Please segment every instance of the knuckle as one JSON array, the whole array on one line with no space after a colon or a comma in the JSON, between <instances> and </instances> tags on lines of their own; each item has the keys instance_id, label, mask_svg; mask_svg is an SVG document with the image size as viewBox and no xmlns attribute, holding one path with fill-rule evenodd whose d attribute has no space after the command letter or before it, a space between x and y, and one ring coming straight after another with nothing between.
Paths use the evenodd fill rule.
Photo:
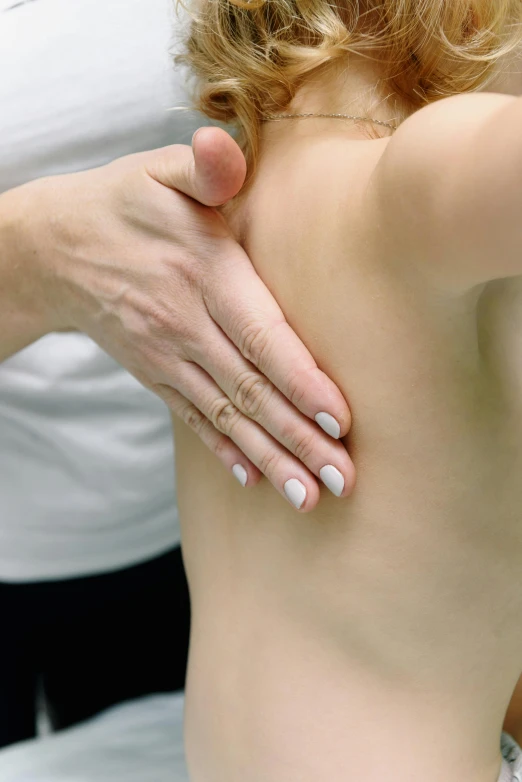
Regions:
<instances>
[{"instance_id":1,"label":"knuckle","mask_svg":"<svg viewBox=\"0 0 522 782\"><path fill-rule=\"evenodd\" d=\"M294 437L294 441L292 451L299 460L303 462L308 462L311 457L314 450L315 438L313 434L307 433L298 437Z\"/></svg>"},{"instance_id":2,"label":"knuckle","mask_svg":"<svg viewBox=\"0 0 522 782\"><path fill-rule=\"evenodd\" d=\"M214 447L214 452L217 457L224 460L230 449L230 442L227 436L222 433L217 440Z\"/></svg>"},{"instance_id":3,"label":"knuckle","mask_svg":"<svg viewBox=\"0 0 522 782\"><path fill-rule=\"evenodd\" d=\"M280 455L274 449L270 449L261 456L259 461L258 466L262 473L268 477L272 477L275 473L280 462Z\"/></svg>"},{"instance_id":4,"label":"knuckle","mask_svg":"<svg viewBox=\"0 0 522 782\"><path fill-rule=\"evenodd\" d=\"M169 260L169 264L178 280L178 285L181 281L186 290L195 291L202 291L204 278L202 271L202 265L197 257L189 251L179 251L175 259Z\"/></svg>"},{"instance_id":5,"label":"knuckle","mask_svg":"<svg viewBox=\"0 0 522 782\"><path fill-rule=\"evenodd\" d=\"M287 381L286 395L289 400L294 406L299 407L305 398L307 385L301 371L295 371L288 376Z\"/></svg>"},{"instance_id":6,"label":"knuckle","mask_svg":"<svg viewBox=\"0 0 522 782\"><path fill-rule=\"evenodd\" d=\"M216 429L224 434L230 434L237 419L239 412L232 402L225 398L221 398L212 404L209 415L209 418Z\"/></svg>"},{"instance_id":7,"label":"knuckle","mask_svg":"<svg viewBox=\"0 0 522 782\"><path fill-rule=\"evenodd\" d=\"M173 336L177 329L171 312L157 302L151 303L148 297L137 297L129 297L125 303L127 328L135 345L139 345L144 352L155 354L157 346L158 337Z\"/></svg>"},{"instance_id":8,"label":"knuckle","mask_svg":"<svg viewBox=\"0 0 522 782\"><path fill-rule=\"evenodd\" d=\"M197 434L199 434L203 428L205 423L205 418L201 412L198 409L191 405L187 405L183 410L180 416L186 425Z\"/></svg>"},{"instance_id":9,"label":"knuckle","mask_svg":"<svg viewBox=\"0 0 522 782\"><path fill-rule=\"evenodd\" d=\"M237 407L251 418L256 419L262 409L266 404L272 392L272 388L270 382L263 377L253 372L247 372L240 377L237 382L234 400Z\"/></svg>"},{"instance_id":10,"label":"knuckle","mask_svg":"<svg viewBox=\"0 0 522 782\"><path fill-rule=\"evenodd\" d=\"M147 314L145 322L146 328L151 335L158 336L172 335L174 331L178 331L177 325L174 320L171 310L158 304L156 304Z\"/></svg>"},{"instance_id":11,"label":"knuckle","mask_svg":"<svg viewBox=\"0 0 522 782\"><path fill-rule=\"evenodd\" d=\"M134 342L143 345L146 349L153 350L168 341L170 347L173 340L178 343L194 335L194 323L197 307L197 303L194 298L183 291L179 300L181 305L173 306L172 302L177 300L181 290L164 281L163 287L155 287L154 291L142 291L130 290L123 293L120 307L126 327Z\"/></svg>"},{"instance_id":12,"label":"knuckle","mask_svg":"<svg viewBox=\"0 0 522 782\"><path fill-rule=\"evenodd\" d=\"M239 329L238 346L243 355L250 361L257 366L262 362L270 343L270 332L271 330L269 326L256 323L249 322Z\"/></svg>"}]
</instances>

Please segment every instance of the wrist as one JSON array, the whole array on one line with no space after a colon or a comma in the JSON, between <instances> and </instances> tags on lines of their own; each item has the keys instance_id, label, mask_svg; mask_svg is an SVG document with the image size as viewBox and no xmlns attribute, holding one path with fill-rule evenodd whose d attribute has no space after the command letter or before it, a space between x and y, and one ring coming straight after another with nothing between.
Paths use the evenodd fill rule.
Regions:
<instances>
[{"instance_id":1,"label":"wrist","mask_svg":"<svg viewBox=\"0 0 522 782\"><path fill-rule=\"evenodd\" d=\"M1 276L6 283L3 287L15 305L17 316L35 339L48 333L66 327L60 317L52 269L45 264L48 253L44 250L46 229L45 222L45 190L40 187L44 180L38 180L0 194L0 252Z\"/></svg>"}]
</instances>

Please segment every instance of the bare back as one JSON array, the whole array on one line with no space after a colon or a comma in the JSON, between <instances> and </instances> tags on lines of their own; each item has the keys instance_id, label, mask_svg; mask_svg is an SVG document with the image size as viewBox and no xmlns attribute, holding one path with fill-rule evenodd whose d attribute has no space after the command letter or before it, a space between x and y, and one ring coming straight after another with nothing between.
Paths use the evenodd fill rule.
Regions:
<instances>
[{"instance_id":1,"label":"bare back","mask_svg":"<svg viewBox=\"0 0 522 782\"><path fill-rule=\"evenodd\" d=\"M348 443L359 476L353 497L339 501L325 493L316 511L298 516L265 481L254 489L242 490L184 425L175 423L178 479L184 555L191 589L193 621L187 697L187 751L194 782L408 782L422 778L424 782L496 782L500 760L498 744L503 717L522 662L522 488L520 455L522 386L520 293L516 281L494 283L455 295L434 284L422 265L398 257L375 209L372 189L388 140L350 141L340 125L311 123L290 139L267 141L256 181L234 217L238 232L256 268L278 300L291 325L348 398L355 419Z\"/></svg>"}]
</instances>

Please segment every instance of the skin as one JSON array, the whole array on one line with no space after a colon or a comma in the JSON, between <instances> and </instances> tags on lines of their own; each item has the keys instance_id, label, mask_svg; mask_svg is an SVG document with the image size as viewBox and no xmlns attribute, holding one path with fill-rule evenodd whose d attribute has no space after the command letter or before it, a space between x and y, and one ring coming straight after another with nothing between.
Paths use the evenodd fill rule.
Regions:
<instances>
[{"instance_id":1,"label":"skin","mask_svg":"<svg viewBox=\"0 0 522 782\"><path fill-rule=\"evenodd\" d=\"M510 734L521 746L522 744L522 675L518 681L510 702L504 723L504 730Z\"/></svg>"},{"instance_id":2,"label":"skin","mask_svg":"<svg viewBox=\"0 0 522 782\"><path fill-rule=\"evenodd\" d=\"M186 742L192 782L346 782L414 782L496 782L500 768L500 733L522 664L522 533L520 528L522 405L520 364L522 313L520 208L522 99L490 94L457 97L418 112L390 139L369 140L363 128L327 119L264 126L260 167L250 191L228 218L262 278L275 295L301 338L348 397L355 416L349 442L358 476L356 490L344 504L325 497L318 510L298 520L264 482L246 494L216 470L196 439L183 425L175 424L183 547L191 593L193 618L186 707ZM357 108L357 91L374 85L362 64L340 82L330 78L297 98L295 110L347 112ZM191 467L196 461L207 478L204 492Z\"/></svg>"},{"instance_id":3,"label":"skin","mask_svg":"<svg viewBox=\"0 0 522 782\"><path fill-rule=\"evenodd\" d=\"M319 469L333 463L345 478L344 496L348 495L354 483L354 467L343 445L321 430L314 420L317 413L326 412L338 422L341 436L350 430L350 413L344 397L300 342L216 208L237 194L245 178L245 161L235 146L230 153L229 136L219 129L202 128L195 137L193 148L179 145L126 157L92 171L40 179L0 195L0 361L51 331L79 330L89 335L188 424L230 473L236 464L243 468L247 486L256 485L264 474L284 497L285 481L297 477L307 490L302 512L313 510L319 499Z\"/></svg>"}]
</instances>

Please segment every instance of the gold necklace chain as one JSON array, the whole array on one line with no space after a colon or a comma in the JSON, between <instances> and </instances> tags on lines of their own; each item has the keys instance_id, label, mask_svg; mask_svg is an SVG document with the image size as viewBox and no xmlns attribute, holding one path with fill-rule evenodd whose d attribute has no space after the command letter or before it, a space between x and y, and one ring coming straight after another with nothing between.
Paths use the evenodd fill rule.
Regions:
<instances>
[{"instance_id":1,"label":"gold necklace chain","mask_svg":"<svg viewBox=\"0 0 522 782\"><path fill-rule=\"evenodd\" d=\"M288 119L293 119L324 118L345 119L357 122L367 122L388 128L392 130L397 130L397 126L393 124L378 120L369 117L343 114L333 113L335 114L319 113L297 113L293 114L270 114L263 117L263 121L278 121Z\"/></svg>"}]
</instances>

